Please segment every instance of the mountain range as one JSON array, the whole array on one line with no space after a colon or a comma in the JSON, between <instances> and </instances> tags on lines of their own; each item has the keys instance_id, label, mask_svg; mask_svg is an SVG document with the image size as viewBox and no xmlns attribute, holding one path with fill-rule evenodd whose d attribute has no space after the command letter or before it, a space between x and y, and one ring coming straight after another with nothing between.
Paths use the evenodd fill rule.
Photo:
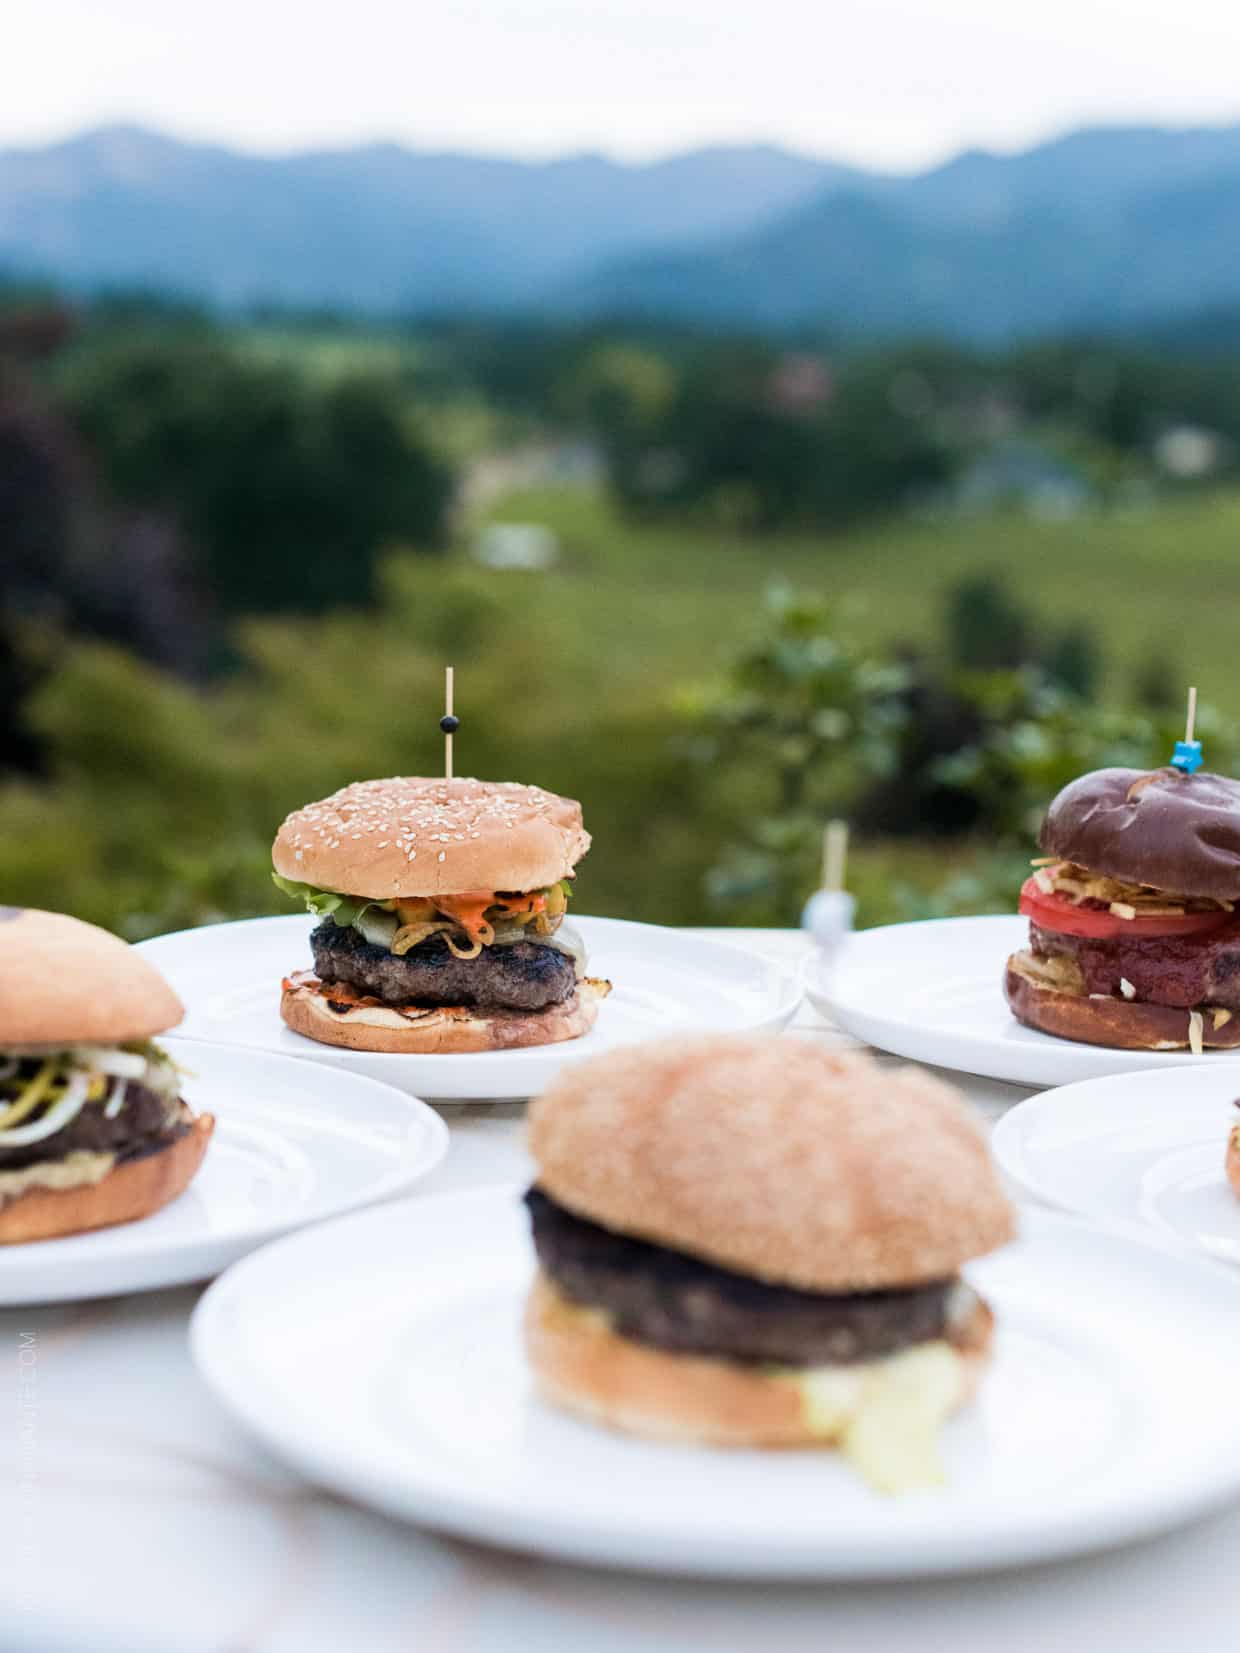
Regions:
<instances>
[{"instance_id":1,"label":"mountain range","mask_svg":"<svg viewBox=\"0 0 1240 1653\"><path fill-rule=\"evenodd\" d=\"M227 308L264 304L390 314L446 310L490 313L623 314L774 328L818 326L863 333L937 332L985 341L1076 328L1136 325L1240 305L1240 128L1087 128L1013 155L970 149L939 167L905 177L868 171L762 146L707 148L646 165L626 165L591 153L543 163L413 150L393 144L265 157L118 125L43 147L0 150L0 268L14 276L52 279L74 291L151 287Z\"/></svg>"}]
</instances>

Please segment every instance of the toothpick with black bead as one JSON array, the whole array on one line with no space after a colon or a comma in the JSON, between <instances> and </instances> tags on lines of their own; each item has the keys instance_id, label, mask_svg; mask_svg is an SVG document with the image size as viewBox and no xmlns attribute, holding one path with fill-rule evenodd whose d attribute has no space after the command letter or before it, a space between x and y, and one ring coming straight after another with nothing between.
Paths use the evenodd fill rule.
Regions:
<instances>
[{"instance_id":1,"label":"toothpick with black bead","mask_svg":"<svg viewBox=\"0 0 1240 1653\"><path fill-rule=\"evenodd\" d=\"M454 667L445 667L445 713L439 722L445 738L445 778L449 780L453 779L453 736L460 726L460 720L454 713Z\"/></svg>"}]
</instances>

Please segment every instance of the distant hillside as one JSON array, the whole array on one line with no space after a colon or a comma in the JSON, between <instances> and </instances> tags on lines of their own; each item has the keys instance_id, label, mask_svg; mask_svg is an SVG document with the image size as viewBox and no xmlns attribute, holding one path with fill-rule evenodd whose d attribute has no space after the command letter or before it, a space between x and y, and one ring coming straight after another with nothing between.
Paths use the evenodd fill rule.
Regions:
<instances>
[{"instance_id":1,"label":"distant hillside","mask_svg":"<svg viewBox=\"0 0 1240 1653\"><path fill-rule=\"evenodd\" d=\"M1084 132L1015 157L967 155L917 179L831 185L815 202L795 208L777 222L711 244L615 261L561 297L574 311L656 315L780 327L828 321L839 329L879 333L933 331L985 341L1066 329L1126 327L1240 305L1240 128L1203 134L1135 131Z\"/></svg>"},{"instance_id":2,"label":"distant hillside","mask_svg":"<svg viewBox=\"0 0 1240 1653\"><path fill-rule=\"evenodd\" d=\"M652 316L774 328L811 324L870 333L935 331L984 341L1062 329L1165 323L1240 309L1240 127L1176 130L1142 127L1083 129L1013 156L970 151L915 177L874 174L765 147L704 149L650 165L624 166L593 154L538 164L379 145L271 159L172 140L137 128L116 126L41 149L0 151L0 270L51 277L75 289L154 286L228 307L257 303L381 312L437 309Z\"/></svg>"},{"instance_id":3,"label":"distant hillside","mask_svg":"<svg viewBox=\"0 0 1240 1653\"><path fill-rule=\"evenodd\" d=\"M624 166L592 154L542 164L413 151L393 145L266 158L172 140L134 127L102 129L48 148L0 151L0 264L16 272L46 274L80 289L134 284L161 286L226 305L266 302L375 310L528 304L553 285L609 256L675 239L705 239L753 228L851 173L770 147L701 150L648 166Z\"/></svg>"}]
</instances>

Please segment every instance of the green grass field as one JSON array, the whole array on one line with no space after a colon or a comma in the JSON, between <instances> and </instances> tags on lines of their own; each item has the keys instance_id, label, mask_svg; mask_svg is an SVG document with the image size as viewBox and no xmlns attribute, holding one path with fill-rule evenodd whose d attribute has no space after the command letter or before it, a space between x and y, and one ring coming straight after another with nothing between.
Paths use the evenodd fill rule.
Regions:
<instances>
[{"instance_id":1,"label":"green grass field","mask_svg":"<svg viewBox=\"0 0 1240 1653\"><path fill-rule=\"evenodd\" d=\"M697 765L686 752L684 713L766 625L762 593L775 580L840 599L840 625L871 646L906 640L938 646L944 589L963 574L998 570L1044 620L1089 620L1107 652L1106 695L1118 707L1132 702L1131 678L1144 653L1155 651L1224 712L1232 700L1240 495L1162 506L1147 515L1045 523L1016 518L888 524L831 537L741 538L702 526L622 523L600 497L560 490L508 497L495 516L551 525L564 546L559 565L543 573L484 570L459 551L440 557L395 551L376 607L247 623L238 639L241 668L200 694L110 650L75 641L60 654L30 708L50 755L50 777L0 784L0 884L7 900L69 909L134 935L282 907L268 877L270 839L285 811L363 775L432 772L443 759L438 717L444 663L457 667L458 770L539 783L581 798L595 841L580 887L583 910L680 923L795 921L803 889L724 911L708 901L704 875L753 820L777 808L765 765ZM854 842L850 870L862 922L1008 906L1021 880L1021 855L980 840L946 843Z\"/></svg>"},{"instance_id":2,"label":"green grass field","mask_svg":"<svg viewBox=\"0 0 1240 1653\"><path fill-rule=\"evenodd\" d=\"M1231 694L1240 618L1240 493L1160 504L1139 514L1085 515L1060 523L1018 516L894 521L833 536L744 537L695 525L636 526L619 520L603 499L584 493L546 491L511 497L493 515L502 520L543 521L560 534L566 556L554 582L553 606L579 629L582 652L606 666L608 677L622 693L631 681L649 689L715 669L753 629L756 604L768 583L778 578L846 603L846 622L866 642L937 641L944 589L963 576L985 570L999 573L1042 619L1087 621L1096 629L1106 656L1105 694L1119 703L1131 699L1131 679L1144 653L1166 656L1200 686L1202 697L1225 705Z\"/></svg>"}]
</instances>

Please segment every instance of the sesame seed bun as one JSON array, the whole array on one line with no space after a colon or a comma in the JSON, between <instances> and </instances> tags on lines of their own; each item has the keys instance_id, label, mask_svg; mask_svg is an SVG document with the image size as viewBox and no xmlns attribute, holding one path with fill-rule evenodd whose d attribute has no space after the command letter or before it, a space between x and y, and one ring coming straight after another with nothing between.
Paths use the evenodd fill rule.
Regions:
<instances>
[{"instance_id":1,"label":"sesame seed bun","mask_svg":"<svg viewBox=\"0 0 1240 1653\"><path fill-rule=\"evenodd\" d=\"M371 998L358 1003L333 998L333 990L308 971L287 979L281 997L281 1017L293 1031L320 1042L351 1049L411 1054L462 1054L549 1044L580 1037L594 1025L600 1000L610 992L610 982L584 979L566 1001L537 1010L483 1009L475 1006L391 1007Z\"/></svg>"},{"instance_id":2,"label":"sesame seed bun","mask_svg":"<svg viewBox=\"0 0 1240 1653\"><path fill-rule=\"evenodd\" d=\"M1104 995L1096 997L1049 986L1039 974L1038 962L1026 951L1009 956L1004 981L1005 996L1012 1013L1022 1024L1056 1037L1118 1049L1145 1050L1170 1050L1192 1048L1192 1015L1198 1015L1202 1049L1233 1048L1240 1045L1240 1016L1224 1008L1205 1006L1199 1011Z\"/></svg>"},{"instance_id":3,"label":"sesame seed bun","mask_svg":"<svg viewBox=\"0 0 1240 1653\"><path fill-rule=\"evenodd\" d=\"M1004 1244L1014 1233L1013 1213L999 1182L981 1129L955 1091L919 1069L882 1067L864 1054L833 1050L800 1038L738 1035L624 1047L564 1070L530 1109L529 1143L542 1189L566 1209L593 1222L776 1284L831 1293L903 1287L950 1278L965 1261Z\"/></svg>"},{"instance_id":4,"label":"sesame seed bun","mask_svg":"<svg viewBox=\"0 0 1240 1653\"><path fill-rule=\"evenodd\" d=\"M110 932L65 915L34 909L0 907L0 1045L114 1043L145 1039L171 1028L182 1019L185 1010L174 992L142 955Z\"/></svg>"},{"instance_id":5,"label":"sesame seed bun","mask_svg":"<svg viewBox=\"0 0 1240 1653\"><path fill-rule=\"evenodd\" d=\"M1240 1125L1233 1127L1229 1134L1225 1159L1225 1171L1233 1192L1240 1198Z\"/></svg>"},{"instance_id":6,"label":"sesame seed bun","mask_svg":"<svg viewBox=\"0 0 1240 1653\"><path fill-rule=\"evenodd\" d=\"M542 888L568 876L590 846L579 803L533 786L462 778L393 777L356 783L290 814L279 830L272 850L273 867L282 876L337 892L380 899L499 890L520 891Z\"/></svg>"},{"instance_id":7,"label":"sesame seed bun","mask_svg":"<svg viewBox=\"0 0 1240 1653\"><path fill-rule=\"evenodd\" d=\"M567 1302L541 1272L536 1276L527 1304L524 1329L527 1355L543 1397L553 1404L613 1429L665 1440L725 1447L828 1447L835 1437L816 1427L794 1382L766 1367L704 1356L669 1353L615 1333L602 1315L584 1312ZM962 1361L957 1407L970 1400L989 1357L993 1323L989 1309L979 1301L971 1319L952 1341ZM871 1362L850 1369L864 1376L881 1362Z\"/></svg>"},{"instance_id":8,"label":"sesame seed bun","mask_svg":"<svg viewBox=\"0 0 1240 1653\"><path fill-rule=\"evenodd\" d=\"M31 1242L103 1228L141 1219L164 1207L183 1192L198 1171L213 1132L214 1120L210 1114L196 1116L182 1103L183 1117L190 1130L170 1140L167 1146L116 1166L97 1182L68 1188L32 1187L11 1200L0 1202L0 1245Z\"/></svg>"}]
</instances>

